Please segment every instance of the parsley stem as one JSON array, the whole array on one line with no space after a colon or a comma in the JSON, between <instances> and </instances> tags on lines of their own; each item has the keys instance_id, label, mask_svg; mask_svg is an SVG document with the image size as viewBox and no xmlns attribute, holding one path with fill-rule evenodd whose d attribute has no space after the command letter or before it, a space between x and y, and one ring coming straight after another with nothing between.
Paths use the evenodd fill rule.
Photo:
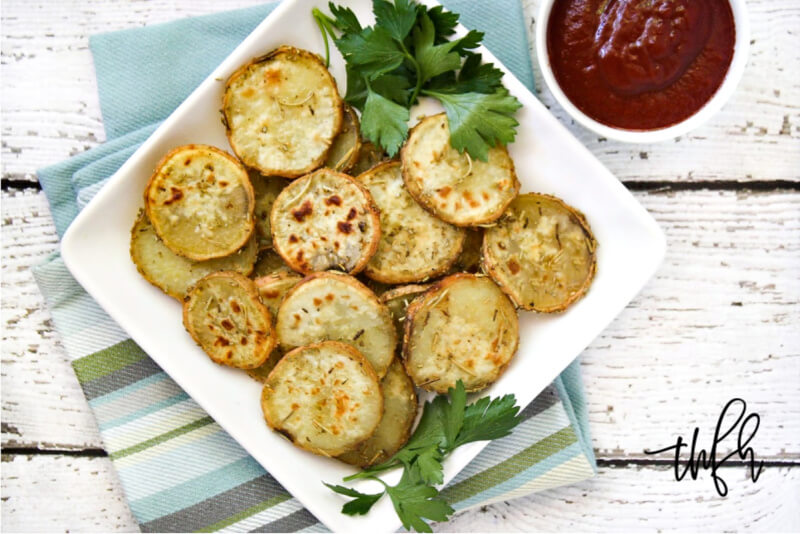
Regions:
<instances>
[{"instance_id":1,"label":"parsley stem","mask_svg":"<svg viewBox=\"0 0 800 534\"><path fill-rule=\"evenodd\" d=\"M409 108L413 106L419 95L422 88L422 73L419 64L413 55L412 56L403 42L398 41L402 51L405 56L412 64L416 73L416 85L408 105Z\"/></svg>"},{"instance_id":2,"label":"parsley stem","mask_svg":"<svg viewBox=\"0 0 800 534\"><path fill-rule=\"evenodd\" d=\"M312 14L322 34L324 40L325 54L325 63L327 69L330 65L329 34L330 34L331 38L336 38L331 26L335 22L317 8L312 8Z\"/></svg>"},{"instance_id":3,"label":"parsley stem","mask_svg":"<svg viewBox=\"0 0 800 534\"><path fill-rule=\"evenodd\" d=\"M343 481L349 481L368 478L374 478L374 473L382 472L402 465L402 462L395 460L393 461L387 462L370 467L356 473L343 478Z\"/></svg>"}]
</instances>

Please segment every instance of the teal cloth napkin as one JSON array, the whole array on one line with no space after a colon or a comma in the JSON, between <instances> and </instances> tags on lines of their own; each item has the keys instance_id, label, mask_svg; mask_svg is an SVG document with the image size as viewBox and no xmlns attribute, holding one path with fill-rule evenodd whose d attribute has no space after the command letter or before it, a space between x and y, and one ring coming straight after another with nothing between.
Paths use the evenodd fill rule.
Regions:
<instances>
[{"instance_id":1,"label":"teal cloth napkin","mask_svg":"<svg viewBox=\"0 0 800 534\"><path fill-rule=\"evenodd\" d=\"M57 254L33 271L96 419L107 450L117 470L132 511L143 531L321 531L325 528L293 498L231 438L121 330L71 277ZM58 234L62 235L79 211L155 129L228 54L273 10L274 4L267 5L90 37L90 47L94 57L107 142L61 163L39 171L39 180L48 198ZM511 436L491 443L442 493L458 511L589 478L595 470L582 383L577 360L524 410L525 420ZM442 3L460 15L465 26L486 31L486 46L530 88L534 86L523 15L519 0L472 1L448 0Z\"/></svg>"}]
</instances>

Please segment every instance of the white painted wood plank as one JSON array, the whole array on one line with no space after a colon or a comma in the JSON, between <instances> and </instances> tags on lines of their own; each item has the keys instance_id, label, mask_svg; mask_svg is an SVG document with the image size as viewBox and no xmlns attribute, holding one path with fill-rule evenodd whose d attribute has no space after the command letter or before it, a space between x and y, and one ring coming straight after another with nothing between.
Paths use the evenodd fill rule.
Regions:
<instances>
[{"instance_id":1,"label":"white painted wood plank","mask_svg":"<svg viewBox=\"0 0 800 534\"><path fill-rule=\"evenodd\" d=\"M3 455L2 460L2 506L3 532L139 532L138 526L130 511L118 478L109 459L50 455Z\"/></svg>"},{"instance_id":2,"label":"white painted wood plank","mask_svg":"<svg viewBox=\"0 0 800 534\"><path fill-rule=\"evenodd\" d=\"M642 450L664 445L700 426L703 439L712 431L723 404L734 396L743 396L762 417L762 426L753 445L761 458L800 459L800 330L800 204L800 193L699 192L636 194L665 228L669 245L666 261L655 278L613 324L587 349L582 358L594 444L601 458L645 458ZM80 448L102 446L93 421L48 320L48 316L28 269L56 247L42 194L3 197L3 315L6 326L3 335L3 446ZM38 345L36 357L28 351L31 345Z\"/></svg>"},{"instance_id":3,"label":"white painted wood plank","mask_svg":"<svg viewBox=\"0 0 800 534\"><path fill-rule=\"evenodd\" d=\"M581 531L604 532L639 531L689 532L702 531L751 531L755 532L796 531L800 528L800 510L796 505L800 497L800 471L797 467L767 468L755 484L749 481L743 467L724 468L720 473L728 482L731 488L729 496L723 499L716 495L708 473L701 473L697 481L686 479L678 484L668 468L633 466L601 469L595 479L459 514L448 523L436 525L435 530L443 532L528 532L535 531L570 532ZM17 456L3 458L3 530L33 532L78 531L136 531L136 525L125 502L120 486L107 458L93 458L50 456Z\"/></svg>"},{"instance_id":4,"label":"white painted wood plank","mask_svg":"<svg viewBox=\"0 0 800 534\"><path fill-rule=\"evenodd\" d=\"M156 0L149 2L110 2L106 0L33 1L11 0L3 3L2 53L0 72L4 85L2 97L3 177L34 180L35 170L96 145L104 139L88 38L89 34L147 25L192 15L257 4L261 0L230 0L224 3L207 0ZM800 27L800 9L794 0L751 0L748 4L751 15L753 39L751 57L744 79L731 102L705 126L677 141L651 145L629 145L602 140L573 123L569 127L620 179L642 181L751 180L800 180L800 81L796 75L800 67L800 47L795 46ZM537 77L542 101L564 122L570 122ZM540 0L524 0L526 19L533 24Z\"/></svg>"},{"instance_id":5,"label":"white painted wood plank","mask_svg":"<svg viewBox=\"0 0 800 534\"><path fill-rule=\"evenodd\" d=\"M2 447L36 447L44 449L75 449L103 447L96 424L60 342L42 296L29 269L57 250L57 239L44 194L29 193L2 194L2 296L1 309L3 329L2 336Z\"/></svg>"}]
</instances>

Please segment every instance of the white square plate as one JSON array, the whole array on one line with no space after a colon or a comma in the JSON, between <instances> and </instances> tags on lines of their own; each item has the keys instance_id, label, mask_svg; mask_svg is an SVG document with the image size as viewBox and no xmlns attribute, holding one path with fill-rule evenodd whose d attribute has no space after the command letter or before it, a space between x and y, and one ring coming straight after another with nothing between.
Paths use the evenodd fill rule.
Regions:
<instances>
[{"instance_id":1,"label":"white square plate","mask_svg":"<svg viewBox=\"0 0 800 534\"><path fill-rule=\"evenodd\" d=\"M326 10L327 0L286 0L198 87L120 169L75 220L62 240L62 258L77 280L133 339L267 470L329 528L338 531L378 532L394 530L401 525L388 498L382 499L365 518L341 515L342 498L323 486L322 481L337 483L353 470L348 466L301 451L266 427L259 402L260 386L244 373L213 364L183 329L180 304L150 285L138 273L129 256L130 229L142 202L143 189L157 162L168 150L183 144L204 143L230 150L219 114L225 79L240 65L285 43L322 53L324 44L310 12L313 6ZM665 253L665 239L655 221L609 171L548 112L544 106L485 49L480 50L485 59L504 69L506 86L524 105L517 115L520 125L515 143L509 147L524 191L551 192L585 213L599 244L597 275L587 296L561 315L521 314L521 344L509 370L486 393L495 396L513 392L522 407L529 403L618 315L654 273ZM474 443L458 450L445 461L445 481L451 480L486 444ZM351 7L363 22L372 21L370 0L338 0L340 4ZM332 69L342 92L346 86L343 59L332 49ZM424 111L434 112L438 109L426 103Z\"/></svg>"}]
</instances>

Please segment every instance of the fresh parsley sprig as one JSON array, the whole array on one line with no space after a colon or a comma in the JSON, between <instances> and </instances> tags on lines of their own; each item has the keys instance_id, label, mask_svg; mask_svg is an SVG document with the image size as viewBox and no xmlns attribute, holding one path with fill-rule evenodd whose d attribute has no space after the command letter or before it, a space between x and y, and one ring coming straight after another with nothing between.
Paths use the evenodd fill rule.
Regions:
<instances>
[{"instance_id":1,"label":"fresh parsley sprig","mask_svg":"<svg viewBox=\"0 0 800 534\"><path fill-rule=\"evenodd\" d=\"M385 494L389 495L397 514L406 529L413 528L419 532L431 532L426 520L443 521L454 511L439 494L435 486L443 482L443 459L456 448L471 442L497 439L507 435L522 421L514 394L492 399L485 397L467 405L464 384L459 380L455 388L450 388L447 395L440 395L425 404L419 424L407 444L385 462L365 469L343 480L347 481L363 479L378 481L385 488L381 493L367 494L345 486L325 484L334 492L354 498L343 506L342 513L349 515L364 515ZM397 485L391 487L379 478L377 474L398 467L403 467L403 474Z\"/></svg>"},{"instance_id":2,"label":"fresh parsley sprig","mask_svg":"<svg viewBox=\"0 0 800 534\"><path fill-rule=\"evenodd\" d=\"M362 134L369 140L385 149L390 156L395 156L408 136L409 109L417 103L420 96L436 98L443 104L450 124L452 146L462 153L466 151L471 157L487 161L489 149L499 144L506 145L514 140L518 123L513 115L522 105L502 84L502 73L491 64L483 63L481 56L473 51L482 41L484 34L473 30L458 39L452 39L460 15L446 11L440 5L429 9L413 0L373 0L375 26L363 27L351 9L329 3L330 16L315 8L312 13L324 37L326 58L329 64L329 38L333 40L346 61L347 85L345 100L362 113Z\"/></svg>"}]
</instances>

